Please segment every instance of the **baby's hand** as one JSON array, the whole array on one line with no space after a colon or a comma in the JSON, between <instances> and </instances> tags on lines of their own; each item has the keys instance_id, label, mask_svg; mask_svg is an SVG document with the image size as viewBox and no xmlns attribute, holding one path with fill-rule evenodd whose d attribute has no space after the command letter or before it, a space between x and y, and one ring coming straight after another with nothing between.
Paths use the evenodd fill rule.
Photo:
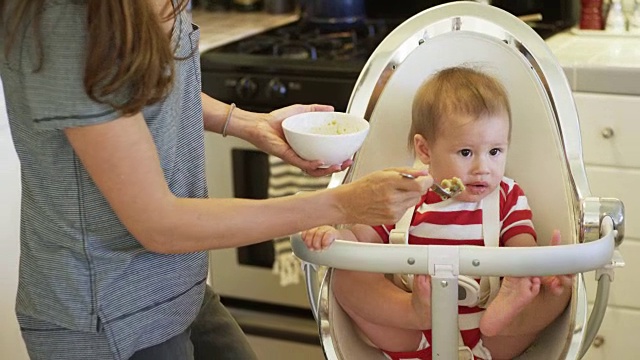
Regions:
<instances>
[{"instance_id":1,"label":"baby's hand","mask_svg":"<svg viewBox=\"0 0 640 360\"><path fill-rule=\"evenodd\" d=\"M309 249L314 250L322 250L328 247L334 240L338 238L340 234L338 230L330 226L322 226L308 230L302 232L302 236L303 240Z\"/></svg>"},{"instance_id":2,"label":"baby's hand","mask_svg":"<svg viewBox=\"0 0 640 360\"><path fill-rule=\"evenodd\" d=\"M573 284L574 275L565 275L547 276L542 278L542 283L546 289L548 291L552 294L558 296L563 294L566 288L571 288ZM550 244L551 246L555 246L561 244L561 238L559 230L554 230Z\"/></svg>"}]
</instances>

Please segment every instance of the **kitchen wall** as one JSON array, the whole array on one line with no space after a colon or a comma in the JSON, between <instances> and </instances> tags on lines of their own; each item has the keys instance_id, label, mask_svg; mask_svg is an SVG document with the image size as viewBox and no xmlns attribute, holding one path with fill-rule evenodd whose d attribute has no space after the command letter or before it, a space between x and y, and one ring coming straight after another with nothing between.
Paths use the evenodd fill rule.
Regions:
<instances>
[{"instance_id":1,"label":"kitchen wall","mask_svg":"<svg viewBox=\"0 0 640 360\"><path fill-rule=\"evenodd\" d=\"M19 166L18 161L9 132L3 89L0 79L0 359L27 360L28 358L18 327L14 311L18 272L19 240L19 223L20 195Z\"/></svg>"}]
</instances>

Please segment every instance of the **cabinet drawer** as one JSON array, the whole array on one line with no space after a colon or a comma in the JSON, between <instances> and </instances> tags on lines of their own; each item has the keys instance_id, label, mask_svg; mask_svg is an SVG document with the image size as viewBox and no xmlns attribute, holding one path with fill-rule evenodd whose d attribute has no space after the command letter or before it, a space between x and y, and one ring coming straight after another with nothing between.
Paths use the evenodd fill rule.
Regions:
<instances>
[{"instance_id":1,"label":"cabinet drawer","mask_svg":"<svg viewBox=\"0 0 640 360\"><path fill-rule=\"evenodd\" d=\"M640 241L628 240L627 238L620 247L621 253L626 263L624 267L616 269L614 280L611 284L609 301L609 305L636 308L640 308L640 289L637 285L639 281L637 277L640 272ZM595 271L584 273L585 283L589 302L594 302L596 295L596 290ZM638 325L640 331L640 322Z\"/></svg>"},{"instance_id":2,"label":"cabinet drawer","mask_svg":"<svg viewBox=\"0 0 640 360\"><path fill-rule=\"evenodd\" d=\"M627 167L640 167L640 144L637 139L637 135L640 131L640 118L638 114L640 110L640 97L631 96L585 93L576 92L574 97L580 121L584 160L587 164L593 164Z\"/></svg>"},{"instance_id":3,"label":"cabinet drawer","mask_svg":"<svg viewBox=\"0 0 640 360\"><path fill-rule=\"evenodd\" d=\"M640 353L640 343L638 340L638 334L640 331L640 311L624 309L610 308L608 310L595 342L590 348L582 360L637 360Z\"/></svg>"},{"instance_id":4,"label":"cabinet drawer","mask_svg":"<svg viewBox=\"0 0 640 360\"><path fill-rule=\"evenodd\" d=\"M636 220L640 219L640 192L637 191L638 184L640 184L640 169L619 169L596 166L586 166L586 170L592 195L603 197L612 197L617 198L623 201L625 208L625 238L631 238L640 239L640 222Z\"/></svg>"}]
</instances>

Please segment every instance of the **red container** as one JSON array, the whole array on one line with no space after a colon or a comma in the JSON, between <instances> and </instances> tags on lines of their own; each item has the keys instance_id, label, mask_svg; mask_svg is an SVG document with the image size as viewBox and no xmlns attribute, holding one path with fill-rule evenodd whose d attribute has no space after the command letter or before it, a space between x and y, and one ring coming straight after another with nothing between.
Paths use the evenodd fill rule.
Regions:
<instances>
[{"instance_id":1,"label":"red container","mask_svg":"<svg viewBox=\"0 0 640 360\"><path fill-rule=\"evenodd\" d=\"M580 29L591 30L602 30L604 25L603 14L602 8L603 4L602 0L581 0L581 8Z\"/></svg>"}]
</instances>

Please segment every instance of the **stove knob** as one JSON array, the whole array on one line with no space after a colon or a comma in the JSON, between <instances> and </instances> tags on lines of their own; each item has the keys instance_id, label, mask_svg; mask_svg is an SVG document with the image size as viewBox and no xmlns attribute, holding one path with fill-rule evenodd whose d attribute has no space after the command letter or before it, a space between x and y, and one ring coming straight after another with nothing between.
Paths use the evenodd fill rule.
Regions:
<instances>
[{"instance_id":1,"label":"stove knob","mask_svg":"<svg viewBox=\"0 0 640 360\"><path fill-rule=\"evenodd\" d=\"M268 83L267 94L269 97L280 98L284 98L286 95L288 89L287 88L283 82L276 78L274 78Z\"/></svg>"},{"instance_id":2,"label":"stove knob","mask_svg":"<svg viewBox=\"0 0 640 360\"><path fill-rule=\"evenodd\" d=\"M257 90L258 86L255 81L248 77L242 77L237 83L235 88L237 93L240 97L245 99L250 98L254 96Z\"/></svg>"}]
</instances>

